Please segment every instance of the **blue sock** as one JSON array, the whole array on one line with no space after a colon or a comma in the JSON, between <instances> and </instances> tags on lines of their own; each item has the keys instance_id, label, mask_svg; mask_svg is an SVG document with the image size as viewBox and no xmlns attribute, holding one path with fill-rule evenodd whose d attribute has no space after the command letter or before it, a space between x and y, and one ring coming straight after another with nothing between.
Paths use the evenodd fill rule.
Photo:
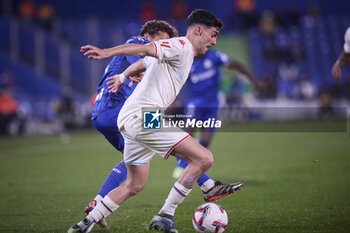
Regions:
<instances>
[{"instance_id":1,"label":"blue sock","mask_svg":"<svg viewBox=\"0 0 350 233\"><path fill-rule=\"evenodd\" d=\"M126 180L127 174L127 169L126 169L124 161L122 161L116 165L112 170L104 182L98 193L100 195L103 197L109 193L110 191L119 186Z\"/></svg>"},{"instance_id":2,"label":"blue sock","mask_svg":"<svg viewBox=\"0 0 350 233\"><path fill-rule=\"evenodd\" d=\"M185 169L187 167L188 163L187 161L178 157L175 157L177 162L177 167L179 167Z\"/></svg>"},{"instance_id":3,"label":"blue sock","mask_svg":"<svg viewBox=\"0 0 350 233\"><path fill-rule=\"evenodd\" d=\"M210 179L210 177L205 173L201 175L197 180L197 184L200 186L202 186L206 181ZM188 163L186 160L176 157L175 156L177 163L177 167L180 167L184 169L187 167Z\"/></svg>"}]
</instances>

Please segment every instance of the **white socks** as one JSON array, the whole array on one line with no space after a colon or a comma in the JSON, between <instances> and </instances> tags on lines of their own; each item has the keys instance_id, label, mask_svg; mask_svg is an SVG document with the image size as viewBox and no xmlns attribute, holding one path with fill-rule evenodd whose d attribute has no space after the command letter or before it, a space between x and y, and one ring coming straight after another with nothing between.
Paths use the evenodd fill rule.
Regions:
<instances>
[{"instance_id":1,"label":"white socks","mask_svg":"<svg viewBox=\"0 0 350 233\"><path fill-rule=\"evenodd\" d=\"M177 182L176 182L172 188L164 204L159 213L163 213L168 214L172 216L174 216L175 211L177 207L185 198L190 193L191 189L188 189L186 188L182 185Z\"/></svg>"},{"instance_id":2,"label":"white socks","mask_svg":"<svg viewBox=\"0 0 350 233\"><path fill-rule=\"evenodd\" d=\"M215 181L211 179L208 179L207 181L203 183L200 187L203 192L207 192L208 191L213 187L215 186Z\"/></svg>"},{"instance_id":3,"label":"white socks","mask_svg":"<svg viewBox=\"0 0 350 233\"><path fill-rule=\"evenodd\" d=\"M99 202L97 202L97 204L94 208L88 215L86 218L91 221L98 222L99 220L108 216L116 210L118 209L119 205L115 204L108 196L106 196Z\"/></svg>"},{"instance_id":4,"label":"white socks","mask_svg":"<svg viewBox=\"0 0 350 233\"><path fill-rule=\"evenodd\" d=\"M98 194L94 199L96 202L96 204L100 202L103 198L102 196Z\"/></svg>"}]
</instances>

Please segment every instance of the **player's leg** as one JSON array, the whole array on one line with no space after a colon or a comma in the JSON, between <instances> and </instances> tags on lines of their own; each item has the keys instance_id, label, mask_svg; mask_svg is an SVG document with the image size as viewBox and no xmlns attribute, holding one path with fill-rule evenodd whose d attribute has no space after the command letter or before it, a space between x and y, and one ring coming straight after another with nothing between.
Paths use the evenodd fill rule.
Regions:
<instances>
[{"instance_id":1,"label":"player's leg","mask_svg":"<svg viewBox=\"0 0 350 233\"><path fill-rule=\"evenodd\" d=\"M215 182L205 173L198 178L196 182L200 187L203 192L207 191L212 187L213 187ZM185 168L187 167L188 163L186 160L179 157L175 157L177 162L177 166L173 173L173 178L178 179L181 175Z\"/></svg>"},{"instance_id":2,"label":"player's leg","mask_svg":"<svg viewBox=\"0 0 350 233\"><path fill-rule=\"evenodd\" d=\"M88 232L92 230L93 225L113 213L125 200L141 191L143 188L148 176L149 166L149 161L155 154L155 153L146 148L139 142L133 139L135 135L131 136L124 131L123 130L123 135L125 143L124 154L124 160L128 170L127 180L120 186L114 189L106 195L84 219L78 223L72 226L69 230L71 232ZM135 130L131 127L130 130L131 134L134 134ZM141 124L136 124L139 128Z\"/></svg>"},{"instance_id":3,"label":"player's leg","mask_svg":"<svg viewBox=\"0 0 350 233\"><path fill-rule=\"evenodd\" d=\"M114 189L105 196L85 218L81 221L70 228L67 232L90 232L94 224L98 222L102 219L107 217L111 214L118 209L121 204L130 197L135 195L139 192L142 191L147 180L149 171L149 163L141 165L127 165L128 172L128 176L126 181L120 186Z\"/></svg>"},{"instance_id":4,"label":"player's leg","mask_svg":"<svg viewBox=\"0 0 350 233\"><path fill-rule=\"evenodd\" d=\"M226 184L219 181L215 181L205 173L198 178L197 183L200 187L205 201L214 201L220 198L231 194L237 191L243 186L243 182L237 182ZM192 111L196 119L205 120L212 118L216 119L217 115L217 108L196 108ZM216 130L214 127L209 129L202 130L198 141L203 147L209 148L215 132ZM173 173L173 177L177 179L181 174L186 167L188 163L187 161L179 157L176 157L177 162L177 166Z\"/></svg>"},{"instance_id":5,"label":"player's leg","mask_svg":"<svg viewBox=\"0 0 350 233\"><path fill-rule=\"evenodd\" d=\"M124 149L124 139L119 131L116 123L117 119L118 113L115 109L111 109L111 110L100 113L92 122L94 126L99 132L103 134L113 147L122 153ZM124 161L121 161L113 167L94 199L85 207L84 211L87 215L94 209L98 202L100 202L105 195L115 188L119 186L126 180L127 174L127 170ZM102 228L106 228L108 223L104 220L106 219L102 219L96 224Z\"/></svg>"},{"instance_id":6,"label":"player's leg","mask_svg":"<svg viewBox=\"0 0 350 233\"><path fill-rule=\"evenodd\" d=\"M177 181L173 186L168 195L163 206L157 215L154 216L150 224L149 228L152 230L156 230L164 232L177 232L174 229L173 218L175 211L178 206L188 195L192 189L193 185L203 172L207 171L213 162L213 158L211 152L196 142L197 141L188 135L176 144L175 148L173 148L171 153L175 155L180 156L189 161L188 165ZM171 138L171 133L169 135Z\"/></svg>"},{"instance_id":7,"label":"player's leg","mask_svg":"<svg viewBox=\"0 0 350 233\"><path fill-rule=\"evenodd\" d=\"M96 129L105 136L106 140L117 150L123 153L124 149L124 139L122 135L119 131L117 126L117 122L118 112L116 109L111 109L111 110L100 113L97 118L93 120L93 124ZM97 201L104 197L107 193L124 182L127 176L127 170L123 161L115 165L101 187L95 199Z\"/></svg>"},{"instance_id":8,"label":"player's leg","mask_svg":"<svg viewBox=\"0 0 350 233\"><path fill-rule=\"evenodd\" d=\"M187 106L185 111L187 115L191 116L191 118L199 120L203 120L203 121L213 117L216 117L216 111L212 111L211 109L198 108L194 103L189 103ZM177 165L173 172L173 176L176 180L177 179L179 178L181 174L188 164L188 162L184 160L179 157L176 157ZM210 145L212 135L214 131L210 131L209 133L207 129L205 133L205 131L201 131L201 134L198 140L199 143L203 146L207 148L209 148L209 143ZM205 174L203 174L199 179L197 182L199 186L202 186L206 181L210 180L210 177ZM195 129L193 128L189 128L185 130L192 136L194 135ZM214 183L213 179L212 182L210 183Z\"/></svg>"},{"instance_id":9,"label":"player's leg","mask_svg":"<svg viewBox=\"0 0 350 233\"><path fill-rule=\"evenodd\" d=\"M142 145L127 134L123 134L125 141L124 156L124 160L127 165L128 174L127 179L122 185L114 189L105 196L96 206L89 214L86 218L91 221L97 222L106 217L117 209L122 202L141 191L143 188L148 176L149 166L149 160L153 157L155 153L149 150ZM132 129L129 130L133 133ZM80 222L84 224L84 221Z\"/></svg>"},{"instance_id":10,"label":"player's leg","mask_svg":"<svg viewBox=\"0 0 350 233\"><path fill-rule=\"evenodd\" d=\"M115 188L120 186L125 180L127 175L127 171L126 166L122 160L120 163L119 163L115 166L107 177L100 189L98 193L92 201L85 207L84 212L88 215L102 199L106 195L112 190ZM107 227L107 223L105 219L104 218L97 222L98 227L105 228Z\"/></svg>"},{"instance_id":11,"label":"player's leg","mask_svg":"<svg viewBox=\"0 0 350 233\"><path fill-rule=\"evenodd\" d=\"M104 196L110 192L110 191L119 186L126 180L127 174L127 170L124 161L120 161L119 163L115 165L105 180L99 191L98 190L97 198L94 199L97 201L101 200Z\"/></svg>"},{"instance_id":12,"label":"player's leg","mask_svg":"<svg viewBox=\"0 0 350 233\"><path fill-rule=\"evenodd\" d=\"M188 194L192 188L193 185L200 176L210 168L213 162L213 157L210 151L197 143L195 139L189 136L175 147L172 152L173 155L181 157L189 162L188 166L185 169L175 184L168 197L165 204L159 213L166 213L164 214L174 215L175 210L177 206Z\"/></svg>"},{"instance_id":13,"label":"player's leg","mask_svg":"<svg viewBox=\"0 0 350 233\"><path fill-rule=\"evenodd\" d=\"M150 164L149 161L147 164L137 165L127 165L128 175L127 179L122 185L117 188L114 189L106 195L116 204L119 205L121 204L130 197L135 195L141 191L142 191L147 180L149 172L149 168Z\"/></svg>"},{"instance_id":14,"label":"player's leg","mask_svg":"<svg viewBox=\"0 0 350 233\"><path fill-rule=\"evenodd\" d=\"M207 202L215 201L221 198L234 193L240 189L243 185L243 183L241 182L227 183L221 183L223 182L213 180L212 178L205 173L203 173L197 180L197 184L198 184L202 192L204 200ZM178 157L176 157L177 163L177 172L179 173L179 177L186 167L187 167L188 163L185 159ZM208 135L207 139L212 138L212 133L210 132L205 132L205 135ZM175 175L173 172L173 177L176 178L174 175Z\"/></svg>"},{"instance_id":15,"label":"player's leg","mask_svg":"<svg viewBox=\"0 0 350 233\"><path fill-rule=\"evenodd\" d=\"M214 133L215 133L215 129L202 129L202 131L201 132L198 140L200 144L207 148L209 148L213 139Z\"/></svg>"}]
</instances>

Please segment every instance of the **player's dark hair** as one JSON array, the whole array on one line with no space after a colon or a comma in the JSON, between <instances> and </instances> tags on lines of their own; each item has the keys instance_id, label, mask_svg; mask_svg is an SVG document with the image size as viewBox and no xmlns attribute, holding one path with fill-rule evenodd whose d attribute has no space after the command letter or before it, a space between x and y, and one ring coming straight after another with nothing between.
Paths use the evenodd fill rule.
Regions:
<instances>
[{"instance_id":1,"label":"player's dark hair","mask_svg":"<svg viewBox=\"0 0 350 233\"><path fill-rule=\"evenodd\" d=\"M223 23L222 20L213 15L212 13L207 10L203 9L197 9L193 11L192 11L190 15L188 17L186 22L188 27L194 24L202 24L211 27L215 27L219 28L219 29L223 27Z\"/></svg>"},{"instance_id":2,"label":"player's dark hair","mask_svg":"<svg viewBox=\"0 0 350 233\"><path fill-rule=\"evenodd\" d=\"M149 35L154 36L158 31L164 32L168 34L170 38L178 36L178 32L175 27L171 26L170 24L165 21L161 20L149 20L151 21L147 21L141 28L140 31L140 35L142 35L142 36L146 33L151 34Z\"/></svg>"}]
</instances>

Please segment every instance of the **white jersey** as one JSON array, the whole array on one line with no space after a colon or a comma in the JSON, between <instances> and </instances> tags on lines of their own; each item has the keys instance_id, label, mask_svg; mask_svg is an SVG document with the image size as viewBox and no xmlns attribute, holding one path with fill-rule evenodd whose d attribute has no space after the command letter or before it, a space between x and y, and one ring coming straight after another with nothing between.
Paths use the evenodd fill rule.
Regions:
<instances>
[{"instance_id":1,"label":"white jersey","mask_svg":"<svg viewBox=\"0 0 350 233\"><path fill-rule=\"evenodd\" d=\"M344 50L346 53L350 53L350 26L346 31L344 38L345 41L344 46Z\"/></svg>"},{"instance_id":2,"label":"white jersey","mask_svg":"<svg viewBox=\"0 0 350 233\"><path fill-rule=\"evenodd\" d=\"M144 63L147 69L142 80L135 89L131 96L126 101L119 114L118 121L119 129L124 125L128 118L135 115L141 119L142 113L142 108L167 108L174 100L187 79L193 62L194 54L193 46L186 37L177 37L173 38L151 42L155 45L156 53L156 58L152 57L144 57Z\"/></svg>"}]
</instances>

